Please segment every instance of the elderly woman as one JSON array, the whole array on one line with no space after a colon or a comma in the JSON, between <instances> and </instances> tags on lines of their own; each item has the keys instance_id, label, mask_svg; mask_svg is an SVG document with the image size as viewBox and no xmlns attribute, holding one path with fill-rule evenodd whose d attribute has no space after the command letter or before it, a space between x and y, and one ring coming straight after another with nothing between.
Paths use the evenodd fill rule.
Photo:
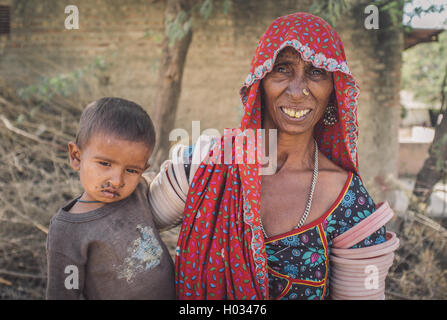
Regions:
<instances>
[{"instance_id":1,"label":"elderly woman","mask_svg":"<svg viewBox=\"0 0 447 320\"><path fill-rule=\"evenodd\" d=\"M324 20L307 13L296 13L276 19L261 38L253 58L250 72L241 90L241 96L245 111L239 130L277 130L277 169L272 175L261 175L261 163L219 163L215 161L224 147L224 137L211 147L208 160L191 172L189 188L185 195L184 217L178 243L176 262L176 282L178 299L323 299L329 296L330 253L333 239L354 227L376 210L376 206L363 185L358 172L357 142L357 100L359 89L347 66L345 54L339 36ZM377 245L386 241L385 226L380 226L350 247L357 248ZM172 171L170 180L179 180L179 174ZM244 148L244 156L247 161L247 152Z\"/></svg>"}]
</instances>

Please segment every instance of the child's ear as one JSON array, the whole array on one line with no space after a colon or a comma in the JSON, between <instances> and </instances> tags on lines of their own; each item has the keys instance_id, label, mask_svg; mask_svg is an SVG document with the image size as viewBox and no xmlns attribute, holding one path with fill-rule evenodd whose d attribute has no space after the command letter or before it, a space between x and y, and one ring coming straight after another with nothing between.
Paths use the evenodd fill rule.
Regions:
<instances>
[{"instance_id":1,"label":"child's ear","mask_svg":"<svg viewBox=\"0 0 447 320\"><path fill-rule=\"evenodd\" d=\"M69 155L70 165L74 170L79 171L80 169L80 165L81 159L80 161L81 155L81 151L77 145L73 142L69 142L68 145L68 149Z\"/></svg>"}]
</instances>

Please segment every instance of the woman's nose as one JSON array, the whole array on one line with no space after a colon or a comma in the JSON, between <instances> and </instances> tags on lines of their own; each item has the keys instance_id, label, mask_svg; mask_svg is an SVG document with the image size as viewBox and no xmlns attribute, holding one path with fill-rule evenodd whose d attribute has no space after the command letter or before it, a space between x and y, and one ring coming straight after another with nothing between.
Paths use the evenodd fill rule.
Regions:
<instances>
[{"instance_id":1,"label":"woman's nose","mask_svg":"<svg viewBox=\"0 0 447 320\"><path fill-rule=\"evenodd\" d=\"M305 96L303 91L306 87L306 83L301 75L297 75L291 79L288 85L287 91L292 99L299 99Z\"/></svg>"}]
</instances>

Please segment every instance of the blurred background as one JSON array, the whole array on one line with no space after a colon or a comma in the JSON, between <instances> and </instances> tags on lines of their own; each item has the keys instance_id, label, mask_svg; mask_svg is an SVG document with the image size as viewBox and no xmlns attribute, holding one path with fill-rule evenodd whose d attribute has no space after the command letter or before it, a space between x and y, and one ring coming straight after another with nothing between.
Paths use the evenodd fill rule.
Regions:
<instances>
[{"instance_id":1,"label":"blurred background","mask_svg":"<svg viewBox=\"0 0 447 320\"><path fill-rule=\"evenodd\" d=\"M63 203L81 192L77 174L69 167L66 151L67 142L74 139L80 114L88 103L104 96L118 96L140 103L154 119L160 143L151 161L154 171L167 156L171 143L168 138L172 128L184 128L192 138L192 121L200 121L200 130L237 127L242 113L239 90L246 77L259 38L276 17L299 11L306 11L321 16L333 25L343 41L349 67L361 88L359 103L359 153L360 173L376 203L388 200L397 214L388 227L399 235L401 243L387 281L386 299L447 299L447 293L447 31L447 0L341 0L337 1L321 0L127 0L73 0L68 3L57 0L0 0L0 299L44 299L46 276L45 244L49 220ZM162 234L173 255L178 233L177 228ZM65 13L66 5L75 5L78 10L79 29L67 29L65 25L74 25L72 12ZM364 23L377 17L377 29ZM377 15L365 8L375 5Z\"/></svg>"}]
</instances>

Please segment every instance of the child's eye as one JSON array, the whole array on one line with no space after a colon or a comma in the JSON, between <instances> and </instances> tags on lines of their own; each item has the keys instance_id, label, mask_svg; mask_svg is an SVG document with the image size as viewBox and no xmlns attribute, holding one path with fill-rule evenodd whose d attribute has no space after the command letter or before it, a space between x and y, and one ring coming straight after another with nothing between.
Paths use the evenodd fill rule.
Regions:
<instances>
[{"instance_id":1,"label":"child's eye","mask_svg":"<svg viewBox=\"0 0 447 320\"><path fill-rule=\"evenodd\" d=\"M99 163L100 165L109 167L110 165L110 163L102 161L99 161Z\"/></svg>"},{"instance_id":2,"label":"child's eye","mask_svg":"<svg viewBox=\"0 0 447 320\"><path fill-rule=\"evenodd\" d=\"M127 169L127 173L128 172L132 174L136 174L139 172L137 170L131 169Z\"/></svg>"}]
</instances>

